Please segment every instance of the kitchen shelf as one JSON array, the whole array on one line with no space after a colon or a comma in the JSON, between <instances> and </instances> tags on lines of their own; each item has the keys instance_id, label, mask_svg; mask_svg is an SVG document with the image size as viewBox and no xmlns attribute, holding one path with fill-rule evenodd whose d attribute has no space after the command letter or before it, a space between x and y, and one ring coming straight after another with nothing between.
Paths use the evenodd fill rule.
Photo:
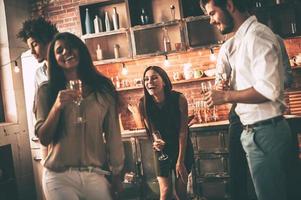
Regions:
<instances>
[{"instance_id":1,"label":"kitchen shelf","mask_svg":"<svg viewBox=\"0 0 301 200\"><path fill-rule=\"evenodd\" d=\"M216 78L214 77L208 77L204 76L206 77L197 78L193 78L188 80L185 80L173 81L172 84L175 85L189 83L195 82L202 81L214 80ZM141 89L144 87L142 86L133 86L131 87L126 87L117 89L117 91L125 91L132 90Z\"/></svg>"},{"instance_id":2,"label":"kitchen shelf","mask_svg":"<svg viewBox=\"0 0 301 200\"><path fill-rule=\"evenodd\" d=\"M142 25L138 25L131 28L134 31L143 30L147 29L158 28L167 26L176 25L180 23L181 23L182 20L174 20L172 21L163 22L152 24Z\"/></svg>"},{"instance_id":3,"label":"kitchen shelf","mask_svg":"<svg viewBox=\"0 0 301 200\"><path fill-rule=\"evenodd\" d=\"M190 17L204 14L198 5L198 0L169 0L165 1L157 0L149 0L141 2L133 0L108 0L106 1L96 1L93 3L83 4L79 5L79 16L81 24L82 34L82 38L85 42L94 61L94 64L98 65L117 62L122 62L130 60L150 57L178 52L183 52L190 48L194 48L198 45L191 46L187 45L187 40L190 36L185 33L186 28L186 24L196 20L206 21L210 18L204 16L198 17ZM108 12L110 17L115 6L119 15L120 29L115 31L102 32L98 33L93 33L93 19L97 14L101 20L104 29L104 13ZM162 27L167 28L171 43L171 51L164 52L163 35ZM85 22L86 9L88 9L91 22L92 30L92 34L86 34L85 26ZM141 25L140 17L142 8L145 10L149 18L149 24ZM121 48L121 58L114 59L113 46L118 43ZM96 60L96 50L97 44L100 44L104 56L104 60ZM210 32L210 36L202 34L204 38L208 37L209 44L202 40L201 45L210 45L213 40L214 45L218 40L210 39L216 36ZM196 28L197 32L192 31L192 36L199 34L199 29L207 28L206 24L200 28ZM170 7L174 5L175 16L173 19Z\"/></svg>"},{"instance_id":4,"label":"kitchen shelf","mask_svg":"<svg viewBox=\"0 0 301 200\"><path fill-rule=\"evenodd\" d=\"M96 64L101 63L101 64L106 63L111 63L121 61L121 63L124 59L128 59L132 58L130 37L128 29L123 29L114 31L107 32L103 32L95 34L89 34L81 37L84 39L84 40L88 48L91 55L92 59ZM99 44L102 51L103 56L103 60L97 60L96 52L97 46ZM115 58L114 53L114 45L117 45L115 44L119 45L119 58Z\"/></svg>"},{"instance_id":5,"label":"kitchen shelf","mask_svg":"<svg viewBox=\"0 0 301 200\"><path fill-rule=\"evenodd\" d=\"M132 87L128 87L118 88L117 91L127 91L132 90L141 89L144 87L142 86L130 86Z\"/></svg>"},{"instance_id":6,"label":"kitchen shelf","mask_svg":"<svg viewBox=\"0 0 301 200\"><path fill-rule=\"evenodd\" d=\"M136 57L148 55L149 56L156 55L167 54L182 50L185 48L185 37L184 39L182 20L174 20L172 21L162 22L158 23L132 27L130 30L131 34L132 47L133 51L133 56ZM164 27L167 31L170 41L171 50L166 53L164 49L163 34L163 29ZM176 44L178 44L182 47L180 49L176 49Z\"/></svg>"},{"instance_id":7,"label":"kitchen shelf","mask_svg":"<svg viewBox=\"0 0 301 200\"><path fill-rule=\"evenodd\" d=\"M117 30L107 31L100 32L98 33L86 34L81 37L83 40L95 38L106 36L108 36L120 34L126 34L128 32L128 28L121 28Z\"/></svg>"},{"instance_id":8,"label":"kitchen shelf","mask_svg":"<svg viewBox=\"0 0 301 200\"><path fill-rule=\"evenodd\" d=\"M124 63L130 61L132 61L132 57L122 57L124 58L119 58L115 59L115 58L110 59L96 60L93 61L94 66L96 66L106 64L120 63Z\"/></svg>"}]
</instances>

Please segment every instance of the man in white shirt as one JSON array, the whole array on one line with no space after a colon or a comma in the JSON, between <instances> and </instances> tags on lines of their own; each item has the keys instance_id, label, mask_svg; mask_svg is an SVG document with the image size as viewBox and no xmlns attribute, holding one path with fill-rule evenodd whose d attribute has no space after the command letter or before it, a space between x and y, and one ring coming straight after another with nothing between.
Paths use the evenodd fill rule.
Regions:
<instances>
[{"instance_id":1,"label":"man in white shirt","mask_svg":"<svg viewBox=\"0 0 301 200\"><path fill-rule=\"evenodd\" d=\"M287 194L286 187L287 175L286 168L288 154L291 147L291 131L286 121L282 116L284 102L283 98L284 78L283 61L281 55L281 48L276 36L269 28L258 22L255 16L250 16L246 9L247 5L247 0L202 0L201 3L210 17L210 23L218 28L223 35L234 31L235 35L222 46L220 51L225 54L228 62L231 69L225 70L231 72L230 79L233 90L221 91L213 90L206 93L206 101L209 106L218 105L226 103L237 103L236 111L243 125L243 131L241 137L242 145L246 153L247 159L258 200L287 200Z\"/></svg>"},{"instance_id":2,"label":"man in white shirt","mask_svg":"<svg viewBox=\"0 0 301 200\"><path fill-rule=\"evenodd\" d=\"M44 62L44 64L37 69L35 75L34 79L35 90L33 106L33 112L35 115L36 109L35 105L36 99L36 93L38 88L43 82L48 81L47 68L47 53L48 47L55 35L58 31L55 25L49 21L42 17L34 19L29 19L23 22L23 26L22 27L17 35L17 37L23 40L27 44L31 51L31 53L37 60L40 63ZM41 145L41 151L43 160L47 154L47 148Z\"/></svg>"},{"instance_id":3,"label":"man in white shirt","mask_svg":"<svg viewBox=\"0 0 301 200\"><path fill-rule=\"evenodd\" d=\"M35 79L35 92L36 92L41 83L48 80L47 71L47 53L48 47L55 34L58 33L56 26L49 21L42 17L34 19L29 19L24 22L22 27L17 35L17 37L23 40L27 44L31 51L31 53L37 60L40 63L44 62L44 64L36 70ZM33 110L35 113L35 102Z\"/></svg>"}]
</instances>

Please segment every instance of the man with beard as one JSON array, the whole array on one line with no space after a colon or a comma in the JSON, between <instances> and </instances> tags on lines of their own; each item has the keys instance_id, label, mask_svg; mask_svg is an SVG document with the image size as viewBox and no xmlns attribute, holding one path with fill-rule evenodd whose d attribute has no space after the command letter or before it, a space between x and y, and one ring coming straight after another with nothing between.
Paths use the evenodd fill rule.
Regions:
<instances>
[{"instance_id":1,"label":"man with beard","mask_svg":"<svg viewBox=\"0 0 301 200\"><path fill-rule=\"evenodd\" d=\"M246 153L248 163L257 196L259 200L287 200L286 181L287 181L286 172L289 151L291 147L291 133L288 125L282 114L283 110L283 83L284 75L282 66L283 62L281 55L281 48L277 38L269 28L258 22L255 16L252 16L247 12L248 4L247 0L202 0L201 3L210 17L210 23L218 28L223 35L232 32L236 34L221 47L220 54L226 56L222 59L227 59L228 67L226 71L228 77L231 77L230 84L233 89L227 91L213 90L206 93L205 99L209 106L218 105L226 103L232 103L237 105L235 110L239 117L234 120L238 123L240 118L243 125L243 129L241 137L242 145ZM232 128L240 126L237 123L236 126L230 127L230 133Z\"/></svg>"}]
</instances>

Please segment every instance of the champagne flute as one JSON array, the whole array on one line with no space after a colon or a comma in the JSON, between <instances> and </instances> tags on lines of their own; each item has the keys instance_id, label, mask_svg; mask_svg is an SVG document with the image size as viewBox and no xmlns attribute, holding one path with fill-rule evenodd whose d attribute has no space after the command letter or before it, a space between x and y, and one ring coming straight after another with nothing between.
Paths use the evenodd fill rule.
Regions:
<instances>
[{"instance_id":1,"label":"champagne flute","mask_svg":"<svg viewBox=\"0 0 301 200\"><path fill-rule=\"evenodd\" d=\"M210 81L205 81L207 82L202 82L201 85L201 93L203 96L203 104L204 116L204 120L206 123L209 122L212 117L212 115L210 109L207 104L205 100L204 101L205 95L205 93L211 90L212 90L212 85Z\"/></svg>"},{"instance_id":2,"label":"champagne flute","mask_svg":"<svg viewBox=\"0 0 301 200\"><path fill-rule=\"evenodd\" d=\"M161 135L159 131L154 131L152 134L154 141L162 140L163 142ZM161 161L166 160L168 159L168 155L163 152L163 150L161 150L159 151L161 155L158 157L158 160Z\"/></svg>"},{"instance_id":3,"label":"champagne flute","mask_svg":"<svg viewBox=\"0 0 301 200\"><path fill-rule=\"evenodd\" d=\"M83 118L80 113L80 108L82 100L83 100L82 95L82 84L81 80L77 79L73 80L70 80L68 83L67 88L72 90L76 91L77 95L78 95L76 99L72 102L74 102L76 106L76 123L82 123L84 122Z\"/></svg>"}]
</instances>

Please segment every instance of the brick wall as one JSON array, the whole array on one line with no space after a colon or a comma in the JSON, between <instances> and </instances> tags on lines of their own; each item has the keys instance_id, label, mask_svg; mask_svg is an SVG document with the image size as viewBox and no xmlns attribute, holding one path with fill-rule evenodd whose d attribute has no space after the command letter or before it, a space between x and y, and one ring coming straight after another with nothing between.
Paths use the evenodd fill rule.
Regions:
<instances>
[{"instance_id":1,"label":"brick wall","mask_svg":"<svg viewBox=\"0 0 301 200\"><path fill-rule=\"evenodd\" d=\"M99 2L101 1L89 0L50 0L48 4L43 4L44 0L41 0L32 5L33 15L43 15L55 23L60 31L68 31L74 33L79 36L81 35L80 23L78 13L78 5L86 3ZM121 75L121 63L109 64L97 66L97 69L109 77L114 77L118 76L121 80L127 79L129 81L137 78L141 78L143 72L146 66L153 65L163 66L164 56L156 56L150 58L135 60L125 63L129 73L126 77ZM210 68L214 68L215 63L209 60L209 55L210 53L208 49L201 49L189 52L179 53L167 55L171 64L171 67L165 68L171 78L174 71L183 72L183 64L187 63L191 63L193 69L200 69L205 70ZM194 100L200 98L199 88L201 82L192 82L190 83L176 84L173 89L180 91L187 97L190 107L189 112L192 113ZM119 92L126 103L137 104L138 100L142 95L142 89L132 89L134 90L123 91ZM300 38L288 39L285 42L290 58L301 51L301 37ZM124 127L126 129L135 127L134 123L129 111L125 110L122 114L122 118ZM220 119L227 119L228 106L226 105L218 107ZM295 80L301 80L301 70L294 70ZM293 87L301 88L301 81L297 81ZM218 49L215 49L216 54Z\"/></svg>"}]
</instances>

